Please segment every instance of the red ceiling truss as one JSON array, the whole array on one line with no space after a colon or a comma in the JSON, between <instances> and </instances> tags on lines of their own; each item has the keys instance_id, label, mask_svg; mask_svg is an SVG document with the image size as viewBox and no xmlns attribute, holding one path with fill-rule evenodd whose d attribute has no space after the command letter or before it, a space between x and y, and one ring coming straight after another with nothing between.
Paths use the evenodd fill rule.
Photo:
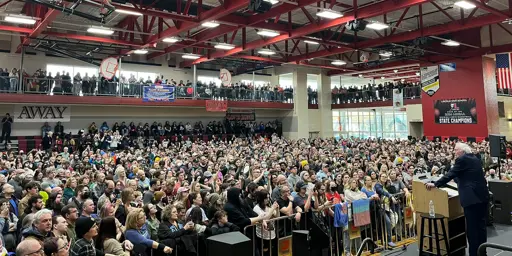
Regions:
<instances>
[{"instance_id":1,"label":"red ceiling truss","mask_svg":"<svg viewBox=\"0 0 512 256\"><path fill-rule=\"evenodd\" d=\"M113 26L118 30L114 37L96 36L56 32L48 29L54 20L58 18L60 11L32 4L23 8L25 14L38 17L38 22L30 28L4 25L0 25L0 30L23 34L17 52L40 36L48 36L107 44L114 44L127 47L118 54L127 55L138 49L147 48L151 50L147 56L149 60L171 53L180 51L197 53L203 56L196 60L182 62L180 66L185 67L227 57L278 64L288 63L312 67L328 68L330 76L347 72L348 68L330 66L329 58L346 58L354 55L356 59L361 53L355 51L375 48L387 44L405 42L421 37L446 35L454 32L496 24L500 24L499 31L512 35L511 31L499 23L511 16L512 8L505 10L498 10L479 0L468 0L478 7L470 11L462 12L461 18L450 13L437 3L431 0L388 0L357 7L357 0L351 4L341 3L335 0L291 0L296 3L282 2L265 13L250 13L240 14L249 4L249 0L223 0L218 7L203 8L201 0L197 1L188 0L182 4L178 1L177 12L168 12L152 8L160 0L155 0L152 5L144 6L132 2L133 7L113 3L119 9L139 12L143 14L142 18L128 15ZM373 39L363 39L359 41L341 42L343 34L348 34L358 38L357 33L346 31L345 24L355 19L369 19L376 18L389 23L389 12L399 12L399 18L391 22L391 28L375 33ZM343 7L344 16L333 20L321 19L308 10L312 5L320 8ZM450 21L440 25L424 26L425 5L432 6ZM251 37L256 39L248 42L248 33L255 33L254 30L268 29L280 32L279 36L271 38ZM417 15L419 24L415 30L398 30L405 20ZM271 48L278 51L277 58L269 58L256 55L255 51L262 48ZM467 49L458 53L462 57L485 52L492 52L496 48ZM215 42L233 43L238 42L233 50L219 50L214 48ZM215 28L196 30L205 21L218 21L221 25ZM183 40L171 45L162 43L163 38L178 36ZM305 24L293 23L296 10L305 17ZM193 4L199 5L195 16L189 14ZM319 45L304 45L304 40L316 41ZM446 59L445 55L428 60ZM485 11L483 15L476 15L477 10ZM502 50L508 46L495 46ZM310 59L321 59L313 63ZM158 43L165 47L157 47ZM314 33L317 38L311 38Z\"/></svg>"}]
</instances>

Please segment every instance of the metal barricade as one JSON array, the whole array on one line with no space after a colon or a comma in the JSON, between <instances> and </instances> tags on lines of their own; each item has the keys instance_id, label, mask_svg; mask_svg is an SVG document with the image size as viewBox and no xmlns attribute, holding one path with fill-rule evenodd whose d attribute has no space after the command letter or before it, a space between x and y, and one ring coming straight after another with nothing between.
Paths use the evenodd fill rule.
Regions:
<instances>
[{"instance_id":1,"label":"metal barricade","mask_svg":"<svg viewBox=\"0 0 512 256\"><path fill-rule=\"evenodd\" d=\"M278 256L272 254L273 250L272 249L273 246L276 246L274 241L277 241L278 251L279 249L279 241L282 239L287 239L291 238L295 225L295 215L290 216L284 216L271 219L266 222L269 223L273 223L276 237L273 239L268 240L269 247L268 250L270 256ZM264 249L263 226L263 223L259 222L245 227L242 233L251 239L253 244L252 256L256 256L257 246L257 242L259 242L260 255L263 255ZM262 237L257 237L256 230L259 225ZM250 237L247 232L250 227L252 229ZM287 222L290 221L289 231L287 229ZM284 225L282 225L281 221L283 221Z\"/></svg>"},{"instance_id":2,"label":"metal barricade","mask_svg":"<svg viewBox=\"0 0 512 256\"><path fill-rule=\"evenodd\" d=\"M486 255L486 252L487 248L491 248L500 250L505 251L512 252L512 247L510 247L502 245L490 243L485 243L481 245L480 246L478 249L478 256ZM501 253L496 254L497 255Z\"/></svg>"},{"instance_id":3,"label":"metal barricade","mask_svg":"<svg viewBox=\"0 0 512 256\"><path fill-rule=\"evenodd\" d=\"M370 90L358 90L350 89L348 90L344 89L336 93L332 93L332 104L343 104L363 102L388 101L393 99L393 91L395 88L374 88ZM421 97L421 87L417 86L407 87L401 88L403 95L404 99L416 99Z\"/></svg>"},{"instance_id":4,"label":"metal barricade","mask_svg":"<svg viewBox=\"0 0 512 256\"><path fill-rule=\"evenodd\" d=\"M0 92L3 93L17 93L19 89L19 78L14 76L0 76Z\"/></svg>"}]
</instances>

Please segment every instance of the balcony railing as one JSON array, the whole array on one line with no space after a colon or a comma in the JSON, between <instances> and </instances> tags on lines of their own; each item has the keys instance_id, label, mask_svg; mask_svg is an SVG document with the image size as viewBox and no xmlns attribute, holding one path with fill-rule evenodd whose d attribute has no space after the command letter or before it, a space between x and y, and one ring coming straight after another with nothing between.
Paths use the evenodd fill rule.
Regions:
<instances>
[{"instance_id":1,"label":"balcony railing","mask_svg":"<svg viewBox=\"0 0 512 256\"><path fill-rule=\"evenodd\" d=\"M396 88L383 88L381 89L377 88L372 90L358 91L353 91L341 90L337 93L332 93L332 104L343 104L365 102L385 101L389 101L393 99L393 90ZM416 99L421 97L421 87L418 86L414 87L405 87L400 90L402 90L404 99Z\"/></svg>"},{"instance_id":2,"label":"balcony railing","mask_svg":"<svg viewBox=\"0 0 512 256\"><path fill-rule=\"evenodd\" d=\"M33 94L56 95L95 96L129 97L142 98L143 91L143 87L151 84L148 83L128 83L101 81L92 80L84 81L75 81L71 79L35 78L24 78L23 86L20 86L19 77L0 77L0 93L16 93ZM198 84L196 88L192 86L176 86L175 93L176 99L208 99L238 101L278 102L287 103L293 103L293 91L288 91L264 90L258 87L254 90L237 87L219 87L202 85Z\"/></svg>"}]
</instances>

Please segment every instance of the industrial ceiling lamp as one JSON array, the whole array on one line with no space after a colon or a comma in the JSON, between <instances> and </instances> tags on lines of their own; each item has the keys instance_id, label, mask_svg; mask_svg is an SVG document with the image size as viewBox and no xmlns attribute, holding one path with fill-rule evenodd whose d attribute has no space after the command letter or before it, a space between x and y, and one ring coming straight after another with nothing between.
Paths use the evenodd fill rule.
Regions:
<instances>
[{"instance_id":1,"label":"industrial ceiling lamp","mask_svg":"<svg viewBox=\"0 0 512 256\"><path fill-rule=\"evenodd\" d=\"M200 58L200 56L195 54L184 54L186 55L182 55L183 60L184 59L188 59L195 60Z\"/></svg>"},{"instance_id":2,"label":"industrial ceiling lamp","mask_svg":"<svg viewBox=\"0 0 512 256\"><path fill-rule=\"evenodd\" d=\"M366 25L366 27L371 29L378 30L382 30L390 27L389 26L389 25L383 23L377 22L373 22L375 23L370 23Z\"/></svg>"},{"instance_id":3,"label":"industrial ceiling lamp","mask_svg":"<svg viewBox=\"0 0 512 256\"><path fill-rule=\"evenodd\" d=\"M220 43L216 45L215 44L214 48L224 50L231 50L235 48L235 45L232 44Z\"/></svg>"},{"instance_id":4,"label":"industrial ceiling lamp","mask_svg":"<svg viewBox=\"0 0 512 256\"><path fill-rule=\"evenodd\" d=\"M132 53L142 55L144 54L147 54L148 52L148 50L144 49L140 49L136 50Z\"/></svg>"},{"instance_id":5,"label":"industrial ceiling lamp","mask_svg":"<svg viewBox=\"0 0 512 256\"><path fill-rule=\"evenodd\" d=\"M36 19L32 17L28 16L20 15L12 15L8 14L10 15L5 16L4 21L6 22L18 24L33 25L36 23Z\"/></svg>"},{"instance_id":6,"label":"industrial ceiling lamp","mask_svg":"<svg viewBox=\"0 0 512 256\"><path fill-rule=\"evenodd\" d=\"M334 19L338 18L343 17L343 14L339 12L333 10L327 9L325 9L321 11L316 13L317 16L328 19Z\"/></svg>"},{"instance_id":7,"label":"industrial ceiling lamp","mask_svg":"<svg viewBox=\"0 0 512 256\"><path fill-rule=\"evenodd\" d=\"M180 39L175 37L167 37L169 38L165 38L161 41L168 43L175 43L180 41Z\"/></svg>"},{"instance_id":8,"label":"industrial ceiling lamp","mask_svg":"<svg viewBox=\"0 0 512 256\"><path fill-rule=\"evenodd\" d=\"M347 63L345 61L341 60L335 60L331 62L332 65L339 66L346 65Z\"/></svg>"},{"instance_id":9,"label":"industrial ceiling lamp","mask_svg":"<svg viewBox=\"0 0 512 256\"><path fill-rule=\"evenodd\" d=\"M280 33L275 31L269 30L261 30L257 32L257 34L262 36L269 37L275 37L279 35L280 35Z\"/></svg>"},{"instance_id":10,"label":"industrial ceiling lamp","mask_svg":"<svg viewBox=\"0 0 512 256\"><path fill-rule=\"evenodd\" d=\"M265 55L274 55L275 53L274 51L267 49L262 49L258 51L258 54Z\"/></svg>"},{"instance_id":11,"label":"industrial ceiling lamp","mask_svg":"<svg viewBox=\"0 0 512 256\"><path fill-rule=\"evenodd\" d=\"M468 1L463 0L459 1L458 1L453 4L461 8L466 9L472 9L476 7L476 5Z\"/></svg>"},{"instance_id":12,"label":"industrial ceiling lamp","mask_svg":"<svg viewBox=\"0 0 512 256\"><path fill-rule=\"evenodd\" d=\"M446 46L455 47L460 46L460 43L456 41L450 40L448 40L441 43L441 44Z\"/></svg>"},{"instance_id":13,"label":"industrial ceiling lamp","mask_svg":"<svg viewBox=\"0 0 512 256\"><path fill-rule=\"evenodd\" d=\"M214 21L209 21L202 23L201 26L209 28L214 28L220 25L220 24Z\"/></svg>"},{"instance_id":14,"label":"industrial ceiling lamp","mask_svg":"<svg viewBox=\"0 0 512 256\"><path fill-rule=\"evenodd\" d=\"M115 31L109 28L101 27L96 27L92 26L94 27L89 27L87 30L88 33L104 35L112 35L114 32Z\"/></svg>"}]
</instances>

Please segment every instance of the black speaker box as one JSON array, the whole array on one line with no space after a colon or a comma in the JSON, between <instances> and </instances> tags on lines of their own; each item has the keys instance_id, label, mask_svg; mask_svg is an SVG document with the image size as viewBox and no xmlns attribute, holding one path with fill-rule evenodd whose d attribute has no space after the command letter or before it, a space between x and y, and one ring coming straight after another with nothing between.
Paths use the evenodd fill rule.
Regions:
<instances>
[{"instance_id":1,"label":"black speaker box","mask_svg":"<svg viewBox=\"0 0 512 256\"><path fill-rule=\"evenodd\" d=\"M264 13L268 11L272 8L272 4L269 2L261 0L251 0L249 4L249 5L248 9L253 12L260 13Z\"/></svg>"},{"instance_id":2,"label":"black speaker box","mask_svg":"<svg viewBox=\"0 0 512 256\"><path fill-rule=\"evenodd\" d=\"M207 239L208 255L211 256L220 256L218 255L227 256L252 255L252 244L251 240L240 232L231 232L213 236Z\"/></svg>"},{"instance_id":3,"label":"black speaker box","mask_svg":"<svg viewBox=\"0 0 512 256\"><path fill-rule=\"evenodd\" d=\"M309 231L305 230L294 230L292 236L292 250L293 256L311 256L310 239Z\"/></svg>"},{"instance_id":4,"label":"black speaker box","mask_svg":"<svg viewBox=\"0 0 512 256\"><path fill-rule=\"evenodd\" d=\"M505 136L499 135L489 135L489 139L490 153L491 157L495 157L506 158L506 141Z\"/></svg>"},{"instance_id":5,"label":"black speaker box","mask_svg":"<svg viewBox=\"0 0 512 256\"><path fill-rule=\"evenodd\" d=\"M508 181L496 180L491 180L487 183L489 184L489 189L493 194L493 202L491 202L493 205L492 211L494 220L495 223L502 224L512 225L512 215L511 217L512 209L512 201L509 196L512 190L512 182Z\"/></svg>"}]
</instances>

